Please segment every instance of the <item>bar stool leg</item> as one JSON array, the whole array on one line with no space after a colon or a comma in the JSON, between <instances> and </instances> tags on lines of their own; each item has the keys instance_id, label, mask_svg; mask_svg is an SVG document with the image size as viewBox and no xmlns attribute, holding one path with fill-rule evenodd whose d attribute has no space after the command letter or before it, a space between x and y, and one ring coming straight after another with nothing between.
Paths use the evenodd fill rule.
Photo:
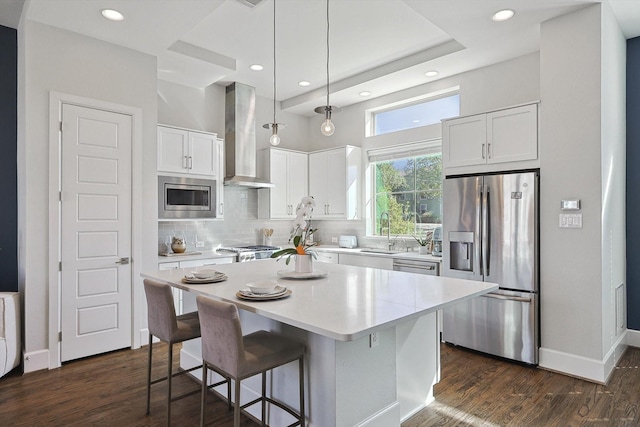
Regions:
<instances>
[{"instance_id":1,"label":"bar stool leg","mask_svg":"<svg viewBox=\"0 0 640 427\"><path fill-rule=\"evenodd\" d=\"M262 403L261 401L262 409L261 417L262 423L262 427L266 426L265 418L266 420L266 371L263 371L261 377L262 375Z\"/></svg>"},{"instance_id":2,"label":"bar stool leg","mask_svg":"<svg viewBox=\"0 0 640 427\"><path fill-rule=\"evenodd\" d=\"M202 379L201 402L201 418L200 427L204 427L205 423L205 412L206 394L208 389L207 384L207 369L206 362L203 362ZM228 396L230 397L230 393Z\"/></svg>"},{"instance_id":3,"label":"bar stool leg","mask_svg":"<svg viewBox=\"0 0 640 427\"><path fill-rule=\"evenodd\" d=\"M149 332L149 342L148 357L148 361L147 374L148 372L147 381L147 402L146 415L150 415L150 406L151 384L151 378L152 356L153 336Z\"/></svg>"},{"instance_id":4,"label":"bar stool leg","mask_svg":"<svg viewBox=\"0 0 640 427\"><path fill-rule=\"evenodd\" d=\"M239 379L236 379L235 384L235 388L234 417L234 427L239 427L240 423L240 388L241 388Z\"/></svg>"},{"instance_id":5,"label":"bar stool leg","mask_svg":"<svg viewBox=\"0 0 640 427\"><path fill-rule=\"evenodd\" d=\"M172 373L173 351L173 344L169 343L168 359L167 380L168 381L167 386L167 427L170 427L171 423L171 404L172 382Z\"/></svg>"},{"instance_id":6,"label":"bar stool leg","mask_svg":"<svg viewBox=\"0 0 640 427\"><path fill-rule=\"evenodd\" d=\"M306 422L305 415L304 402L305 404L304 397L304 356L301 356L299 360L299 376L300 398L300 427L304 427Z\"/></svg>"}]
</instances>

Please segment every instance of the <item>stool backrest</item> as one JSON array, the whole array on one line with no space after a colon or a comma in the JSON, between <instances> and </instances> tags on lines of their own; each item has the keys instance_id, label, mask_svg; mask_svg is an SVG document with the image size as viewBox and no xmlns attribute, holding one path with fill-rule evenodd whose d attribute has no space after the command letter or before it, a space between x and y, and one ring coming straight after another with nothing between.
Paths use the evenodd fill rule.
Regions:
<instances>
[{"instance_id":1,"label":"stool backrest","mask_svg":"<svg viewBox=\"0 0 640 427\"><path fill-rule=\"evenodd\" d=\"M202 296L196 297L200 322L202 341L202 355L204 360L232 375L237 375L243 369L245 362L244 348L242 331L237 308L234 304L218 301Z\"/></svg>"},{"instance_id":2,"label":"stool backrest","mask_svg":"<svg viewBox=\"0 0 640 427\"><path fill-rule=\"evenodd\" d=\"M161 340L167 342L172 342L178 331L177 322L172 291L169 285L149 279L144 279L144 287L147 300L148 324L149 332Z\"/></svg>"}]
</instances>

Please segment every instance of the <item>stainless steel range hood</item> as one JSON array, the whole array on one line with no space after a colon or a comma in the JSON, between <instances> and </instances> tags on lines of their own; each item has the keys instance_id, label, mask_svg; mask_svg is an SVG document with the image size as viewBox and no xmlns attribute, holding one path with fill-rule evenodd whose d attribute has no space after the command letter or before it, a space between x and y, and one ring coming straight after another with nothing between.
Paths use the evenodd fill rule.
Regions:
<instances>
[{"instance_id":1,"label":"stainless steel range hood","mask_svg":"<svg viewBox=\"0 0 640 427\"><path fill-rule=\"evenodd\" d=\"M255 125L255 87L235 82L226 87L225 124L225 151L226 173L224 184L229 185L256 188L274 187L275 185L263 179L257 178L257 155Z\"/></svg>"}]
</instances>

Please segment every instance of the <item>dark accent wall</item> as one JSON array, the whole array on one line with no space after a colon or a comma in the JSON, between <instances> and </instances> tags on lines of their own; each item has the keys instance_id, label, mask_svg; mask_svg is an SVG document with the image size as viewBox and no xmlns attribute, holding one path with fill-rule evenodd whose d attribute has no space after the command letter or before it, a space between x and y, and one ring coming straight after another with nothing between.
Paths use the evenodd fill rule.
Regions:
<instances>
[{"instance_id":1,"label":"dark accent wall","mask_svg":"<svg viewBox=\"0 0 640 427\"><path fill-rule=\"evenodd\" d=\"M627 40L627 114L626 119L627 125L626 156L626 229L627 285L627 329L640 330L640 180L640 37Z\"/></svg>"},{"instance_id":2,"label":"dark accent wall","mask_svg":"<svg viewBox=\"0 0 640 427\"><path fill-rule=\"evenodd\" d=\"M18 291L17 231L17 87L17 30L0 25L0 154L0 291Z\"/></svg>"}]
</instances>

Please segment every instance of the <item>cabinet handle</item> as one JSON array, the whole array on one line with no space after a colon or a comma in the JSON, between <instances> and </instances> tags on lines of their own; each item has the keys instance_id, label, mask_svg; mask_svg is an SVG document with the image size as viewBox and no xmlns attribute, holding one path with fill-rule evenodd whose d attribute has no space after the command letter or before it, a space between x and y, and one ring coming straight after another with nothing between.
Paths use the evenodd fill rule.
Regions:
<instances>
[{"instance_id":1,"label":"cabinet handle","mask_svg":"<svg viewBox=\"0 0 640 427\"><path fill-rule=\"evenodd\" d=\"M482 154L482 159L485 159L485 144L483 143L481 148Z\"/></svg>"},{"instance_id":2,"label":"cabinet handle","mask_svg":"<svg viewBox=\"0 0 640 427\"><path fill-rule=\"evenodd\" d=\"M491 143L487 143L487 156L490 160L491 156L491 150L490 152Z\"/></svg>"},{"instance_id":3,"label":"cabinet handle","mask_svg":"<svg viewBox=\"0 0 640 427\"><path fill-rule=\"evenodd\" d=\"M184 156L184 168L186 169L190 168L188 166L188 156Z\"/></svg>"},{"instance_id":4,"label":"cabinet handle","mask_svg":"<svg viewBox=\"0 0 640 427\"><path fill-rule=\"evenodd\" d=\"M223 215L224 213L224 204L222 203L220 203L220 214Z\"/></svg>"},{"instance_id":5,"label":"cabinet handle","mask_svg":"<svg viewBox=\"0 0 640 427\"><path fill-rule=\"evenodd\" d=\"M327 214L328 215L330 211L329 208L329 204L326 204L325 207L325 214Z\"/></svg>"},{"instance_id":6,"label":"cabinet handle","mask_svg":"<svg viewBox=\"0 0 640 427\"><path fill-rule=\"evenodd\" d=\"M193 157L189 156L189 169L192 169L192 158Z\"/></svg>"}]
</instances>

